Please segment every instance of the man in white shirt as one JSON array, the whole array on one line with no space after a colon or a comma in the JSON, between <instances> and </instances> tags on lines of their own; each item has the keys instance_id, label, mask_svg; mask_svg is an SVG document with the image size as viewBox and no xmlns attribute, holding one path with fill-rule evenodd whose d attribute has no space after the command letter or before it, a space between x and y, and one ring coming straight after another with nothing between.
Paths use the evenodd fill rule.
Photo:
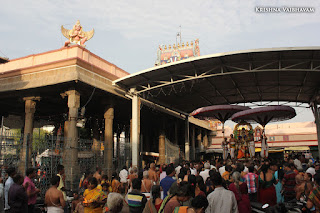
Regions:
<instances>
[{"instance_id":1,"label":"man in white shirt","mask_svg":"<svg viewBox=\"0 0 320 213\"><path fill-rule=\"evenodd\" d=\"M301 161L299 159L298 155L296 155L294 160L294 164L296 167L298 171L302 171L303 170Z\"/></svg>"},{"instance_id":2,"label":"man in white shirt","mask_svg":"<svg viewBox=\"0 0 320 213\"><path fill-rule=\"evenodd\" d=\"M225 171L225 166L223 166L219 168L219 172L221 176L222 176L222 175L226 170Z\"/></svg>"},{"instance_id":3,"label":"man in white shirt","mask_svg":"<svg viewBox=\"0 0 320 213\"><path fill-rule=\"evenodd\" d=\"M222 185L222 178L220 174L218 173L214 173L212 177L210 177L211 180L215 188L214 191L210 193L207 197L209 205L205 211L205 213L226 213L224 212L233 213L238 213L238 210L237 201L233 192L225 189Z\"/></svg>"},{"instance_id":4,"label":"man in white shirt","mask_svg":"<svg viewBox=\"0 0 320 213\"><path fill-rule=\"evenodd\" d=\"M123 189L124 187L125 191L126 192L127 192L128 186L128 174L127 167L125 166L123 166L123 168L119 173L120 182Z\"/></svg>"},{"instance_id":5,"label":"man in white shirt","mask_svg":"<svg viewBox=\"0 0 320 213\"><path fill-rule=\"evenodd\" d=\"M211 168L210 163L206 162L204 165L205 170L200 172L199 176L200 175L203 179L205 183L208 177L209 177L209 173L210 169Z\"/></svg>"},{"instance_id":6,"label":"man in white shirt","mask_svg":"<svg viewBox=\"0 0 320 213\"><path fill-rule=\"evenodd\" d=\"M127 183L128 175L127 167L125 166L123 166L123 168L119 173L120 182L123 183Z\"/></svg>"},{"instance_id":7,"label":"man in white shirt","mask_svg":"<svg viewBox=\"0 0 320 213\"><path fill-rule=\"evenodd\" d=\"M197 169L195 168L194 167L194 163L192 162L190 162L190 165L191 175L195 175L196 177L197 173Z\"/></svg>"},{"instance_id":8,"label":"man in white shirt","mask_svg":"<svg viewBox=\"0 0 320 213\"><path fill-rule=\"evenodd\" d=\"M160 181L165 178L167 175L166 176L166 171L167 167L166 164L163 164L162 167L162 171L160 175L160 180L158 181L162 182Z\"/></svg>"},{"instance_id":9,"label":"man in white shirt","mask_svg":"<svg viewBox=\"0 0 320 213\"><path fill-rule=\"evenodd\" d=\"M7 211L9 211L10 207L8 203L8 193L11 186L14 182L13 181L13 177L16 173L16 172L15 168L11 167L12 168L8 168L6 172L7 172L8 176L9 176L5 183L5 206L4 210Z\"/></svg>"}]
</instances>

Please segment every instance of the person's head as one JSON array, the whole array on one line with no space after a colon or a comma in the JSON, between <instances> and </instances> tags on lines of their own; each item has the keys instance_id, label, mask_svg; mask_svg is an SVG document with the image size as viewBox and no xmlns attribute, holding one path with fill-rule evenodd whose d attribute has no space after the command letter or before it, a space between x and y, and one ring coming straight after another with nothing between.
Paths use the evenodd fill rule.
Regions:
<instances>
[{"instance_id":1,"label":"person's head","mask_svg":"<svg viewBox=\"0 0 320 213\"><path fill-rule=\"evenodd\" d=\"M284 171L286 171L290 170L290 168L289 163L285 162L287 163L284 163L283 167Z\"/></svg>"},{"instance_id":2,"label":"person's head","mask_svg":"<svg viewBox=\"0 0 320 213\"><path fill-rule=\"evenodd\" d=\"M232 173L231 178L233 179L230 179L234 182L239 184L240 179L241 177L241 173L240 173L237 171L236 171Z\"/></svg>"},{"instance_id":3,"label":"person's head","mask_svg":"<svg viewBox=\"0 0 320 213\"><path fill-rule=\"evenodd\" d=\"M166 172L167 165L165 164L163 164L162 167L162 172Z\"/></svg>"},{"instance_id":4,"label":"person's head","mask_svg":"<svg viewBox=\"0 0 320 213\"><path fill-rule=\"evenodd\" d=\"M76 190L73 194L73 200L79 200L80 198L79 192L77 191Z\"/></svg>"},{"instance_id":5,"label":"person's head","mask_svg":"<svg viewBox=\"0 0 320 213\"><path fill-rule=\"evenodd\" d=\"M151 189L152 197L154 201L156 198L160 198L161 196L161 194L160 185L153 185Z\"/></svg>"},{"instance_id":6,"label":"person's head","mask_svg":"<svg viewBox=\"0 0 320 213\"><path fill-rule=\"evenodd\" d=\"M230 138L233 138L234 137L233 134L230 134Z\"/></svg>"},{"instance_id":7,"label":"person's head","mask_svg":"<svg viewBox=\"0 0 320 213\"><path fill-rule=\"evenodd\" d=\"M175 170L173 166L169 165L168 167L167 165L166 171L166 175L169 176L174 176L175 174Z\"/></svg>"},{"instance_id":8,"label":"person's head","mask_svg":"<svg viewBox=\"0 0 320 213\"><path fill-rule=\"evenodd\" d=\"M311 181L312 179L312 174L308 173L305 173L304 176L304 180L307 181Z\"/></svg>"},{"instance_id":9,"label":"person's head","mask_svg":"<svg viewBox=\"0 0 320 213\"><path fill-rule=\"evenodd\" d=\"M108 190L109 185L107 183L103 183L101 186L103 191L107 192Z\"/></svg>"},{"instance_id":10,"label":"person's head","mask_svg":"<svg viewBox=\"0 0 320 213\"><path fill-rule=\"evenodd\" d=\"M150 169L155 170L155 163L151 163L150 165Z\"/></svg>"},{"instance_id":11,"label":"person's head","mask_svg":"<svg viewBox=\"0 0 320 213\"><path fill-rule=\"evenodd\" d=\"M273 161L271 161L270 164L270 169L274 172L278 170L278 168L277 164Z\"/></svg>"},{"instance_id":12,"label":"person's head","mask_svg":"<svg viewBox=\"0 0 320 213\"><path fill-rule=\"evenodd\" d=\"M89 185L88 183L88 188L91 189L93 189L97 187L98 183L97 179L95 177L91 177L88 181Z\"/></svg>"},{"instance_id":13,"label":"person's head","mask_svg":"<svg viewBox=\"0 0 320 213\"><path fill-rule=\"evenodd\" d=\"M11 177L15 176L16 172L16 169L13 167L9 167L6 171L6 173L9 174L7 175Z\"/></svg>"},{"instance_id":14,"label":"person's head","mask_svg":"<svg viewBox=\"0 0 320 213\"><path fill-rule=\"evenodd\" d=\"M34 168L28 168L26 171L26 176L27 176L31 179L36 177L36 169Z\"/></svg>"},{"instance_id":15,"label":"person's head","mask_svg":"<svg viewBox=\"0 0 320 213\"><path fill-rule=\"evenodd\" d=\"M253 173L254 171L254 166L252 165L251 164L248 168L249 173Z\"/></svg>"},{"instance_id":16,"label":"person's head","mask_svg":"<svg viewBox=\"0 0 320 213\"><path fill-rule=\"evenodd\" d=\"M243 164L239 162L240 163L236 163L236 168L234 169L240 173L241 173L245 168Z\"/></svg>"},{"instance_id":17,"label":"person's head","mask_svg":"<svg viewBox=\"0 0 320 213\"><path fill-rule=\"evenodd\" d=\"M148 171L143 171L143 178L148 179L149 177Z\"/></svg>"},{"instance_id":18,"label":"person's head","mask_svg":"<svg viewBox=\"0 0 320 213\"><path fill-rule=\"evenodd\" d=\"M58 187L60 182L60 177L58 176L53 176L51 179L51 185L54 186Z\"/></svg>"},{"instance_id":19,"label":"person's head","mask_svg":"<svg viewBox=\"0 0 320 213\"><path fill-rule=\"evenodd\" d=\"M15 183L19 185L23 185L22 184L24 180L24 177L23 176L19 174L15 174L13 177L14 184Z\"/></svg>"},{"instance_id":20,"label":"person's head","mask_svg":"<svg viewBox=\"0 0 320 213\"><path fill-rule=\"evenodd\" d=\"M194 175L189 175L188 178L188 182L191 188L191 194L193 198L195 195L195 189L197 185L196 176Z\"/></svg>"},{"instance_id":21,"label":"person's head","mask_svg":"<svg viewBox=\"0 0 320 213\"><path fill-rule=\"evenodd\" d=\"M314 176L314 180L317 185L320 186L320 172L317 172Z\"/></svg>"},{"instance_id":22,"label":"person's head","mask_svg":"<svg viewBox=\"0 0 320 213\"><path fill-rule=\"evenodd\" d=\"M261 166L261 170L263 173L267 173L270 167L268 164L264 164Z\"/></svg>"},{"instance_id":23,"label":"person's head","mask_svg":"<svg viewBox=\"0 0 320 213\"><path fill-rule=\"evenodd\" d=\"M127 170L127 166L125 165L124 164L123 169Z\"/></svg>"},{"instance_id":24,"label":"person's head","mask_svg":"<svg viewBox=\"0 0 320 213\"><path fill-rule=\"evenodd\" d=\"M63 165L59 165L58 164L57 169L58 174L63 175L65 171L64 168L64 166Z\"/></svg>"},{"instance_id":25,"label":"person's head","mask_svg":"<svg viewBox=\"0 0 320 213\"><path fill-rule=\"evenodd\" d=\"M115 172L113 172L112 175L112 179L117 179L118 177L117 173Z\"/></svg>"},{"instance_id":26,"label":"person's head","mask_svg":"<svg viewBox=\"0 0 320 213\"><path fill-rule=\"evenodd\" d=\"M137 173L138 171L138 169L135 165L132 169L133 173Z\"/></svg>"},{"instance_id":27,"label":"person's head","mask_svg":"<svg viewBox=\"0 0 320 213\"><path fill-rule=\"evenodd\" d=\"M316 171L319 171L320 169L320 163L318 162L314 164L316 165L314 166Z\"/></svg>"},{"instance_id":28,"label":"person's head","mask_svg":"<svg viewBox=\"0 0 320 213\"><path fill-rule=\"evenodd\" d=\"M208 201L206 197L199 195L195 197L191 202L191 206L196 212L197 213L204 213L206 209L208 206Z\"/></svg>"},{"instance_id":29,"label":"person's head","mask_svg":"<svg viewBox=\"0 0 320 213\"><path fill-rule=\"evenodd\" d=\"M188 161L185 165L185 167L188 171L190 168L190 163Z\"/></svg>"},{"instance_id":30,"label":"person's head","mask_svg":"<svg viewBox=\"0 0 320 213\"><path fill-rule=\"evenodd\" d=\"M102 171L102 169L100 167L96 167L96 173L97 171L100 175Z\"/></svg>"},{"instance_id":31,"label":"person's head","mask_svg":"<svg viewBox=\"0 0 320 213\"><path fill-rule=\"evenodd\" d=\"M137 178L136 178L132 180L132 188L138 190L142 189L141 188L141 179Z\"/></svg>"},{"instance_id":32,"label":"person's head","mask_svg":"<svg viewBox=\"0 0 320 213\"><path fill-rule=\"evenodd\" d=\"M190 199L192 195L192 191L190 185L189 186L188 182L182 181L181 183L180 181L178 188L176 192L177 200L180 202L184 202Z\"/></svg>"},{"instance_id":33,"label":"person's head","mask_svg":"<svg viewBox=\"0 0 320 213\"><path fill-rule=\"evenodd\" d=\"M212 182L214 186L221 186L222 184L222 178L220 174L221 173L215 172L211 175L210 174L210 179Z\"/></svg>"},{"instance_id":34,"label":"person's head","mask_svg":"<svg viewBox=\"0 0 320 213\"><path fill-rule=\"evenodd\" d=\"M304 176L300 174L297 174L295 178L296 184L298 185L304 182Z\"/></svg>"},{"instance_id":35,"label":"person's head","mask_svg":"<svg viewBox=\"0 0 320 213\"><path fill-rule=\"evenodd\" d=\"M104 174L103 176L102 174L102 181L107 181L108 179L108 175Z\"/></svg>"},{"instance_id":36,"label":"person's head","mask_svg":"<svg viewBox=\"0 0 320 213\"><path fill-rule=\"evenodd\" d=\"M111 193L108 195L107 204L108 208L110 212L115 213L121 212L121 211L123 207L123 198L121 194L117 193Z\"/></svg>"},{"instance_id":37,"label":"person's head","mask_svg":"<svg viewBox=\"0 0 320 213\"><path fill-rule=\"evenodd\" d=\"M210 169L211 168L210 163L206 162L204 165L205 170L206 169Z\"/></svg>"},{"instance_id":38,"label":"person's head","mask_svg":"<svg viewBox=\"0 0 320 213\"><path fill-rule=\"evenodd\" d=\"M230 172L232 171L232 166L230 165L226 165L225 167L225 171Z\"/></svg>"},{"instance_id":39,"label":"person's head","mask_svg":"<svg viewBox=\"0 0 320 213\"><path fill-rule=\"evenodd\" d=\"M202 177L203 176L198 175L200 176L196 176L196 181L197 185L201 191L206 192L206 186Z\"/></svg>"}]
</instances>

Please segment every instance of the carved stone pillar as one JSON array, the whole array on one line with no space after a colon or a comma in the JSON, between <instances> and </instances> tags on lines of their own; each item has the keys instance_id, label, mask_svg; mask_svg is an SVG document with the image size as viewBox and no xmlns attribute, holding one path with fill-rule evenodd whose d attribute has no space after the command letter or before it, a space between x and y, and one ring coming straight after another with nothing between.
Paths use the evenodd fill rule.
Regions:
<instances>
[{"instance_id":1,"label":"carved stone pillar","mask_svg":"<svg viewBox=\"0 0 320 213\"><path fill-rule=\"evenodd\" d=\"M107 108L104 114L105 123L104 138L104 163L105 171L109 178L111 178L113 169L113 146L114 142L113 137L113 124L114 112L114 108L112 104L110 104Z\"/></svg>"},{"instance_id":2,"label":"carved stone pillar","mask_svg":"<svg viewBox=\"0 0 320 213\"><path fill-rule=\"evenodd\" d=\"M165 159L166 161L165 156L166 158L165 153L165 133L163 129L161 131L160 129L159 142L159 164L161 164L165 163Z\"/></svg>"},{"instance_id":3,"label":"carved stone pillar","mask_svg":"<svg viewBox=\"0 0 320 213\"><path fill-rule=\"evenodd\" d=\"M63 165L65 166L66 184L66 188L72 189L76 189L79 176L80 176L80 168L78 162L78 148L79 150L78 141L78 129L76 125L78 117L78 112L80 105L80 94L75 90L70 90L61 95L64 97L68 96L68 106L69 110L68 117L68 122L65 122L65 130L67 130L65 133L64 149L63 160Z\"/></svg>"},{"instance_id":4,"label":"carved stone pillar","mask_svg":"<svg viewBox=\"0 0 320 213\"><path fill-rule=\"evenodd\" d=\"M201 129L198 129L197 141L198 151L200 155L202 143L202 133Z\"/></svg>"},{"instance_id":5,"label":"carved stone pillar","mask_svg":"<svg viewBox=\"0 0 320 213\"><path fill-rule=\"evenodd\" d=\"M30 157L32 153L32 138L34 119L34 114L36 110L36 102L34 101L39 101L41 97L26 97L22 99L25 101L25 118L24 133L23 144L22 148L20 152L20 156L19 171L23 174L25 174L26 169L30 167L31 167L31 159Z\"/></svg>"},{"instance_id":6,"label":"carved stone pillar","mask_svg":"<svg viewBox=\"0 0 320 213\"><path fill-rule=\"evenodd\" d=\"M190 153L189 138L189 121L188 117L186 117L185 122L185 160L189 161L190 159Z\"/></svg>"},{"instance_id":7,"label":"carved stone pillar","mask_svg":"<svg viewBox=\"0 0 320 213\"><path fill-rule=\"evenodd\" d=\"M191 130L191 160L195 160L195 155L196 151L195 144L195 125L192 125Z\"/></svg>"}]
</instances>

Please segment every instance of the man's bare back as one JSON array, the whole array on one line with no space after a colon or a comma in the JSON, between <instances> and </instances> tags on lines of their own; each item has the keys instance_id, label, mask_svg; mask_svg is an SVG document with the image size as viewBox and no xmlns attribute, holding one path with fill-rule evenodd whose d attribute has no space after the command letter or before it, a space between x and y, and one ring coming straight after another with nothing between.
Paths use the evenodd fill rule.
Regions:
<instances>
[{"instance_id":1,"label":"man's bare back","mask_svg":"<svg viewBox=\"0 0 320 213\"><path fill-rule=\"evenodd\" d=\"M60 207L64 208L65 204L65 203L62 192L57 189L56 187L52 186L52 187L48 189L45 195L45 203L49 208L49 206Z\"/></svg>"}]
</instances>

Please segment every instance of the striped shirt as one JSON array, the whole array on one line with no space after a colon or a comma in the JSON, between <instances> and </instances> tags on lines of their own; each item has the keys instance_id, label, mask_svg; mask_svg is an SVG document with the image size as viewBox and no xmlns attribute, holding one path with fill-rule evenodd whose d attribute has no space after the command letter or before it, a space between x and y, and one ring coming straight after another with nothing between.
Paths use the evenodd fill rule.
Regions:
<instances>
[{"instance_id":1,"label":"striped shirt","mask_svg":"<svg viewBox=\"0 0 320 213\"><path fill-rule=\"evenodd\" d=\"M320 209L320 186L316 186L311 193L310 193L308 198L309 198L311 202L315 205L317 209Z\"/></svg>"},{"instance_id":2,"label":"striped shirt","mask_svg":"<svg viewBox=\"0 0 320 213\"><path fill-rule=\"evenodd\" d=\"M142 212L144 208L147 201L147 200L146 196L139 191L137 190L132 190L132 192L128 193L127 198L128 203L130 211L130 213Z\"/></svg>"},{"instance_id":3,"label":"striped shirt","mask_svg":"<svg viewBox=\"0 0 320 213\"><path fill-rule=\"evenodd\" d=\"M294 171L290 170L284 176L283 180L284 198L290 199L294 199L295 197L295 192L296 180L295 182L296 173Z\"/></svg>"},{"instance_id":4,"label":"striped shirt","mask_svg":"<svg viewBox=\"0 0 320 213\"><path fill-rule=\"evenodd\" d=\"M256 193L257 191L256 180L258 177L258 175L253 173L249 173L245 175L244 178L244 179L247 184L248 190L248 194Z\"/></svg>"}]
</instances>

